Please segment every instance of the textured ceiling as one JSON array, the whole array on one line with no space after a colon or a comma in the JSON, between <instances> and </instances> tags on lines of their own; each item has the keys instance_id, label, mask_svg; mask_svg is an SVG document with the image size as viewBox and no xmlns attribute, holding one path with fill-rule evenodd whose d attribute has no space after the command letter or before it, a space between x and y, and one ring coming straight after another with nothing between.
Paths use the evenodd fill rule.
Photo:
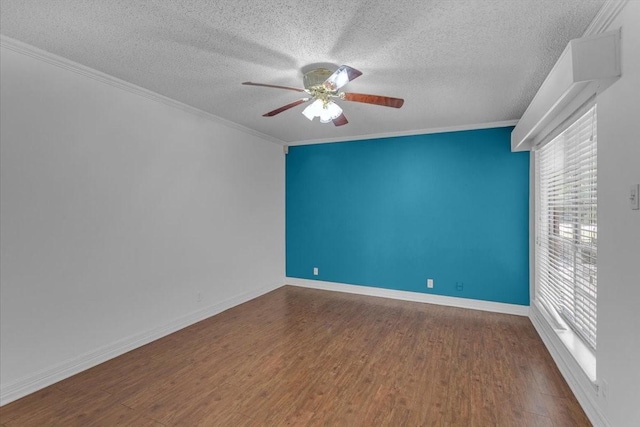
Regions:
<instances>
[{"instance_id":1,"label":"textured ceiling","mask_svg":"<svg viewBox=\"0 0 640 427\"><path fill-rule=\"evenodd\" d=\"M569 40L582 36L605 0L398 0L394 1L206 0L0 0L0 33L289 143L396 133L498 122L519 119ZM405 98L405 105L400 110L339 100L350 123L341 127L309 121L301 114L302 105L269 119L260 115L300 98L297 92L240 85L245 81L302 87L302 70L315 63L347 64L364 72L343 90Z\"/></svg>"}]
</instances>

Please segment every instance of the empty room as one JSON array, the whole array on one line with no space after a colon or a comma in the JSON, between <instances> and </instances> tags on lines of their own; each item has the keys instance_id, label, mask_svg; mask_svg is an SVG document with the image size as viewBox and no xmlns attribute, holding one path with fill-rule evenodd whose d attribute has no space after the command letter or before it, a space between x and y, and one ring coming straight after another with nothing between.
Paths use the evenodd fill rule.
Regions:
<instances>
[{"instance_id":1,"label":"empty room","mask_svg":"<svg viewBox=\"0 0 640 427\"><path fill-rule=\"evenodd\" d=\"M0 427L27 426L637 426L640 422L640 9L639 0L485 0L276 2L177 0L106 1L88 0L0 0Z\"/></svg>"}]
</instances>

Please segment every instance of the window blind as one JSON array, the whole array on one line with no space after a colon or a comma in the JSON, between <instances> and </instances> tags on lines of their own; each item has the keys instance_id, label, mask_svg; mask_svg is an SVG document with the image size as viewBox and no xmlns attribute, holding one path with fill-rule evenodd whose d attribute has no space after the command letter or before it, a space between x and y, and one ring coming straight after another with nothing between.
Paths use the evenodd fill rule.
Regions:
<instances>
[{"instance_id":1,"label":"window blind","mask_svg":"<svg viewBox=\"0 0 640 427\"><path fill-rule=\"evenodd\" d=\"M551 141L536 152L536 284L536 296L547 308L556 312L583 340L592 349L596 350L597 290L597 147L596 106L594 105Z\"/></svg>"}]
</instances>

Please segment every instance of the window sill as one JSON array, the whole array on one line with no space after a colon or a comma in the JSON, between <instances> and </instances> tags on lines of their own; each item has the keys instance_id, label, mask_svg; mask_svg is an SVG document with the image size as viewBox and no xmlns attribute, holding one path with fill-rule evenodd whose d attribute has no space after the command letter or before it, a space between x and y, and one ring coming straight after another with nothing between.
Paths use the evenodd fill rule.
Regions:
<instances>
[{"instance_id":1,"label":"window sill","mask_svg":"<svg viewBox=\"0 0 640 427\"><path fill-rule=\"evenodd\" d=\"M536 301L537 307L549 325L592 383L596 385L596 357L594 353L571 329L560 317L551 315L543 305Z\"/></svg>"}]
</instances>

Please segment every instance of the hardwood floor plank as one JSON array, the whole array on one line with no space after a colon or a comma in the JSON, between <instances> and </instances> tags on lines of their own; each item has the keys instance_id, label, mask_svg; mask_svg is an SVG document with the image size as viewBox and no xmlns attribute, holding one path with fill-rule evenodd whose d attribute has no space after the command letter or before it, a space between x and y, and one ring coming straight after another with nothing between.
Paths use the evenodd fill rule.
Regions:
<instances>
[{"instance_id":1,"label":"hardwood floor plank","mask_svg":"<svg viewBox=\"0 0 640 427\"><path fill-rule=\"evenodd\" d=\"M230 426L237 427L251 427L260 426L255 421L246 415L235 413L236 412L221 410L223 411L210 412L199 418L187 417L177 420L177 425L184 426L207 427L226 427ZM302 424L289 424L292 425L304 425Z\"/></svg>"},{"instance_id":2,"label":"hardwood floor plank","mask_svg":"<svg viewBox=\"0 0 640 427\"><path fill-rule=\"evenodd\" d=\"M90 417L86 417L86 422L78 425L84 426L89 425L97 427L102 426L106 427L115 426L165 427L161 423L147 417L139 411L134 410L123 405L120 404L109 408L110 409L100 416Z\"/></svg>"},{"instance_id":3,"label":"hardwood floor plank","mask_svg":"<svg viewBox=\"0 0 640 427\"><path fill-rule=\"evenodd\" d=\"M550 416L555 426L560 427L576 427L590 425L587 417L582 409L573 397L569 397L567 398L555 399L549 402Z\"/></svg>"},{"instance_id":4,"label":"hardwood floor plank","mask_svg":"<svg viewBox=\"0 0 640 427\"><path fill-rule=\"evenodd\" d=\"M14 426L24 427L50 425L78 425L85 424L85 414L94 410L101 411L117 403L110 394L97 390L88 390L82 393L75 393L71 394L55 389L43 399L36 398L29 399L30 395L24 399L31 400L18 411L16 409L16 416L3 420L9 427Z\"/></svg>"},{"instance_id":5,"label":"hardwood floor plank","mask_svg":"<svg viewBox=\"0 0 640 427\"><path fill-rule=\"evenodd\" d=\"M0 408L0 421L7 425L17 419L26 418L27 413L34 417L38 417L40 413L47 415L54 413L56 406L62 404L68 395L55 387L48 387L38 392L24 397Z\"/></svg>"},{"instance_id":6,"label":"hardwood floor plank","mask_svg":"<svg viewBox=\"0 0 640 427\"><path fill-rule=\"evenodd\" d=\"M1 426L50 426L57 425L230 426L295 425L324 426L347 425L439 426L448 425L589 426L588 420L527 318L462 309L286 286L224 312L98 366L1 408L0 421Z\"/></svg>"}]
</instances>

